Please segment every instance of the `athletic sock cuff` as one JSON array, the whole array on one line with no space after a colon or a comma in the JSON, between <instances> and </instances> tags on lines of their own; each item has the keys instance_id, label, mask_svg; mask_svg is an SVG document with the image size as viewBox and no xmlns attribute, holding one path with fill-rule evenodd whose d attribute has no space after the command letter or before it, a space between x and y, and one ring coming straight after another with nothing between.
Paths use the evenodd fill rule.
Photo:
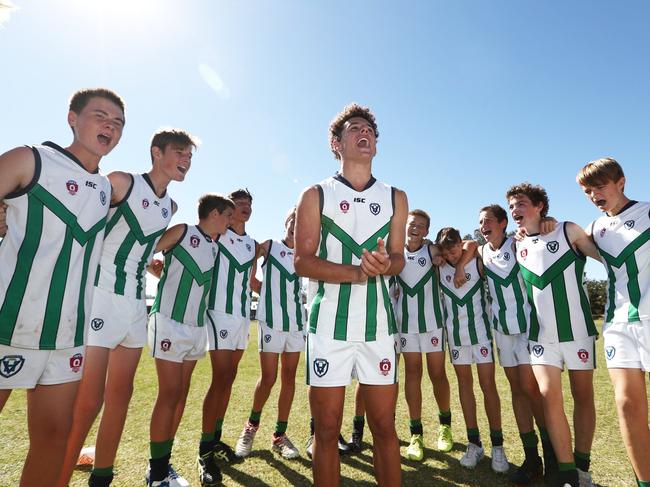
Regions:
<instances>
[{"instance_id":1,"label":"athletic sock cuff","mask_svg":"<svg viewBox=\"0 0 650 487\"><path fill-rule=\"evenodd\" d=\"M173 444L173 439L160 442L150 442L150 449L151 459L159 459L172 454L171 453Z\"/></svg>"},{"instance_id":2,"label":"athletic sock cuff","mask_svg":"<svg viewBox=\"0 0 650 487\"><path fill-rule=\"evenodd\" d=\"M97 477L109 477L113 475L114 471L114 467L112 464L111 466L103 468L93 468L91 472L91 475L93 475Z\"/></svg>"},{"instance_id":3,"label":"athletic sock cuff","mask_svg":"<svg viewBox=\"0 0 650 487\"><path fill-rule=\"evenodd\" d=\"M276 427L275 432L278 436L284 434L286 431L288 426L288 422L286 421L277 421L276 423Z\"/></svg>"},{"instance_id":4,"label":"athletic sock cuff","mask_svg":"<svg viewBox=\"0 0 650 487\"><path fill-rule=\"evenodd\" d=\"M520 433L520 437L524 448L532 448L537 446L538 442L538 438L535 432L536 431L529 431L531 432Z\"/></svg>"},{"instance_id":5,"label":"athletic sock cuff","mask_svg":"<svg viewBox=\"0 0 650 487\"><path fill-rule=\"evenodd\" d=\"M558 470L561 472L576 470L576 466L575 462L571 462L569 463L558 463Z\"/></svg>"},{"instance_id":6,"label":"athletic sock cuff","mask_svg":"<svg viewBox=\"0 0 650 487\"><path fill-rule=\"evenodd\" d=\"M251 410L249 417L249 421L252 422L257 421L259 424L259 422L261 418L262 411L255 411Z\"/></svg>"}]
</instances>

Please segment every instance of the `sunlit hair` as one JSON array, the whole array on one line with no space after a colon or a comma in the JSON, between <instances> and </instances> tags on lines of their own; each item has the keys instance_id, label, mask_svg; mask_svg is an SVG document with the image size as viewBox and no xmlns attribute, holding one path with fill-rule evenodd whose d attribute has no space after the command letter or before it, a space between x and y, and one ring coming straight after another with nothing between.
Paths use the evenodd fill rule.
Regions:
<instances>
[{"instance_id":1,"label":"sunlit hair","mask_svg":"<svg viewBox=\"0 0 650 487\"><path fill-rule=\"evenodd\" d=\"M196 149L199 143L198 139L185 131L180 129L170 128L164 128L166 129L161 129L154 133L150 145L150 149L157 147L164 153L167 147L172 144L183 149L189 147ZM153 153L151 153L152 163L153 161Z\"/></svg>"},{"instance_id":2,"label":"sunlit hair","mask_svg":"<svg viewBox=\"0 0 650 487\"><path fill-rule=\"evenodd\" d=\"M506 210L498 204L491 204L484 207L480 209L479 214L483 212L487 212L491 214L496 218L498 222L508 221L508 218Z\"/></svg>"},{"instance_id":3,"label":"sunlit hair","mask_svg":"<svg viewBox=\"0 0 650 487\"><path fill-rule=\"evenodd\" d=\"M209 193L201 196L198 203L198 215L200 220L206 219L215 208L220 215L228 208L235 210L235 206L232 200L221 195L213 193Z\"/></svg>"},{"instance_id":4,"label":"sunlit hair","mask_svg":"<svg viewBox=\"0 0 650 487\"><path fill-rule=\"evenodd\" d=\"M329 137L330 147L336 159L340 159L340 155L334 149L332 145L335 140L338 141L340 139L344 124L351 118L359 117L365 119L373 129L376 138L380 137L374 115L369 108L360 105L356 103L352 103L344 107L344 108L331 122L329 128Z\"/></svg>"},{"instance_id":5,"label":"sunlit hair","mask_svg":"<svg viewBox=\"0 0 650 487\"><path fill-rule=\"evenodd\" d=\"M443 227L437 234L435 242L442 250L447 250L462 242L462 239L458 230L454 228L450 227Z\"/></svg>"},{"instance_id":6,"label":"sunlit hair","mask_svg":"<svg viewBox=\"0 0 650 487\"><path fill-rule=\"evenodd\" d=\"M610 182L618 182L624 175L623 169L615 159L610 157L605 157L587 163L578 173L576 177L577 183L582 186L599 186L604 185Z\"/></svg>"},{"instance_id":7,"label":"sunlit hair","mask_svg":"<svg viewBox=\"0 0 650 487\"><path fill-rule=\"evenodd\" d=\"M249 192L248 188L241 188L236 190L235 190L228 195L228 196L231 200L242 199L246 198L247 199L252 203L253 198L251 193Z\"/></svg>"},{"instance_id":8,"label":"sunlit hair","mask_svg":"<svg viewBox=\"0 0 650 487\"><path fill-rule=\"evenodd\" d=\"M289 221L293 218L295 218L296 212L296 208L294 205L288 212L285 219L285 227L288 225Z\"/></svg>"},{"instance_id":9,"label":"sunlit hair","mask_svg":"<svg viewBox=\"0 0 650 487\"><path fill-rule=\"evenodd\" d=\"M418 216L424 218L426 221L426 227L428 231L430 224L430 217L426 211L419 209L415 209L410 211L409 211L408 215L411 216Z\"/></svg>"},{"instance_id":10,"label":"sunlit hair","mask_svg":"<svg viewBox=\"0 0 650 487\"><path fill-rule=\"evenodd\" d=\"M512 197L521 196L527 196L535 206L542 204L541 217L546 217L549 207L549 199L545 189L539 185L533 185L527 182L526 182L510 187L506 193L506 200L508 200Z\"/></svg>"},{"instance_id":11,"label":"sunlit hair","mask_svg":"<svg viewBox=\"0 0 650 487\"><path fill-rule=\"evenodd\" d=\"M97 97L106 99L112 102L120 108L124 114L125 108L125 104L122 98L116 93L108 89L102 88L90 88L76 91L71 97L69 105L69 110L79 115L91 98Z\"/></svg>"}]
</instances>

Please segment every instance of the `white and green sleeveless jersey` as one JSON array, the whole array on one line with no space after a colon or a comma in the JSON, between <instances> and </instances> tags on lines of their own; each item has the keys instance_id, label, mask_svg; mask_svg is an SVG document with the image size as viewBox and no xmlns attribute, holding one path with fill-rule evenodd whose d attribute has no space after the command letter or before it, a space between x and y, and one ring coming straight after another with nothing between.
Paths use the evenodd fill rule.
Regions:
<instances>
[{"instance_id":1,"label":"white and green sleeveless jersey","mask_svg":"<svg viewBox=\"0 0 650 487\"><path fill-rule=\"evenodd\" d=\"M158 312L171 319L187 325L200 327L204 325L207 306L206 299L210 289L212 274L217 253L216 243L197 226L186 226L185 231L176 245L165 253L164 266L158 286L156 297L150 313Z\"/></svg>"},{"instance_id":2,"label":"white and green sleeveless jersey","mask_svg":"<svg viewBox=\"0 0 650 487\"><path fill-rule=\"evenodd\" d=\"M268 254L262 266L263 274L263 280L258 304L257 319L264 322L271 328L286 332L295 331L302 331L304 321L300 278L296 273L294 267L294 249L287 247L282 241L271 241Z\"/></svg>"},{"instance_id":3,"label":"white and green sleeveless jersey","mask_svg":"<svg viewBox=\"0 0 650 487\"><path fill-rule=\"evenodd\" d=\"M218 254L214 270L208 308L228 314L244 317L249 317L251 288L250 287L250 279L256 251L255 240L246 234L240 235L229 228L226 233L218 239Z\"/></svg>"},{"instance_id":4,"label":"white and green sleeveless jersey","mask_svg":"<svg viewBox=\"0 0 650 487\"><path fill-rule=\"evenodd\" d=\"M428 245L423 245L420 249L410 253L406 247L404 251L405 259L405 266L395 281L400 289L395 309L398 330L402 333L423 333L444 327L440 290L438 279L437 268L432 264Z\"/></svg>"},{"instance_id":5,"label":"white and green sleeveless jersey","mask_svg":"<svg viewBox=\"0 0 650 487\"><path fill-rule=\"evenodd\" d=\"M84 345L85 339L86 313L90 306L94 274L99 259L111 194L111 187L107 178L98 172L89 173L74 155L53 143L47 142L43 145L32 148L35 160L35 176L26 188L6 196L8 233L0 246L0 343L20 348L52 350L69 348Z\"/></svg>"},{"instance_id":6,"label":"white and green sleeveless jersey","mask_svg":"<svg viewBox=\"0 0 650 487\"><path fill-rule=\"evenodd\" d=\"M492 301L491 306L493 324L495 329L506 335L528 333L528 323L537 317L531 315L532 309L528 301L526 288L516 259L514 241L512 237L507 237L498 249L493 250L488 242L481 247L481 255Z\"/></svg>"},{"instance_id":7,"label":"white and green sleeveless jersey","mask_svg":"<svg viewBox=\"0 0 650 487\"><path fill-rule=\"evenodd\" d=\"M105 234L103 249L94 285L119 295L124 295L138 299L144 299L146 266L152 258L156 244L166 229L172 217L172 199L165 193L161 199L156 194L152 183L146 174L140 175L131 175L132 183L128 193L122 201L110 209Z\"/></svg>"},{"instance_id":8,"label":"white and green sleeveless jersey","mask_svg":"<svg viewBox=\"0 0 650 487\"><path fill-rule=\"evenodd\" d=\"M598 335L591 313L589 302L582 284L586 258L573 249L566 234L566 221L557 224L554 231L546 235L531 235L516 243L517 258L526 287L529 299L533 306L537 320L531 321L529 335L530 340L548 343L568 342Z\"/></svg>"},{"instance_id":9,"label":"white and green sleeveless jersey","mask_svg":"<svg viewBox=\"0 0 650 487\"><path fill-rule=\"evenodd\" d=\"M372 251L377 249L377 240L380 236L386 243L394 210L394 188L371 178L364 190L357 192L345 178L338 174L318 184L321 202L321 235L317 257L339 264L360 265L363 248ZM394 315L388 291L388 277L376 276L361 284L344 283L336 284L319 281L310 312L310 332L325 335L337 340L358 341L374 341L379 337L395 334L396 330Z\"/></svg>"},{"instance_id":10,"label":"white and green sleeveless jersey","mask_svg":"<svg viewBox=\"0 0 650 487\"><path fill-rule=\"evenodd\" d=\"M617 216L603 216L594 221L591 228L592 237L607 267L608 273L608 298L605 317L605 322L632 322L650 320L650 203L642 202L630 202Z\"/></svg>"},{"instance_id":11,"label":"white and green sleeveless jersey","mask_svg":"<svg viewBox=\"0 0 650 487\"><path fill-rule=\"evenodd\" d=\"M468 346L490 341L492 337L485 297L484 282L479 271L478 259L474 259L464 267L466 281L459 289L454 286L454 277L456 269L447 263L439 268L441 288L443 293L446 315L446 325L447 333L451 346Z\"/></svg>"}]
</instances>

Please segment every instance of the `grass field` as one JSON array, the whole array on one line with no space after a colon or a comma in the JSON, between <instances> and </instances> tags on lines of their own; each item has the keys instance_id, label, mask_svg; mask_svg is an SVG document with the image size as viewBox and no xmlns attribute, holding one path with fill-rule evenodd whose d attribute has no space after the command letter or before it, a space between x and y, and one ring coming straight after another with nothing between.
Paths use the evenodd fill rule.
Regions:
<instances>
[{"instance_id":1,"label":"grass field","mask_svg":"<svg viewBox=\"0 0 650 487\"><path fill-rule=\"evenodd\" d=\"M309 434L309 411L306 387L304 383L304 365L298 371L296 395L287 433L301 451L301 459L285 461L270 451L271 437L275 423L277 385L264 412L252 455L242 463L224 470L224 485L264 486L307 485L312 483L311 464L303 450ZM458 462L464 451L465 431L452 367L448 364L447 371L452 387L452 427L457 445L447 455L428 448L423 463L411 462L402 457L403 485L434 485L445 486L468 485L495 486L508 485L506 478L493 473L490 468L489 430L482 406L482 396L477 392L480 427L486 448L486 457L473 472L463 469ZM616 486L634 486L634 476L629 464L620 438L611 385L604 364L601 340L597 344L599 366L595 375L597 430L592 452L592 472L597 485ZM131 486L144 485L144 475L149 454L148 437L149 420L156 393L156 376L152 359L144 354L137 374L135 391L116 464L115 486ZM201 360L196 368L187 408L175 441L172 461L178 471L194 486L199 486L195 465L200 432L202 400L210 377L209 360ZM17 485L27 447L25 391L15 391L0 416L0 487ZM257 326L251 326L251 341L240 366L224 428L223 439L233 447L250 410L254 386L258 377ZM512 465L522 463L523 454L510 403L507 381L501 369L497 366L497 382L501 398L506 452ZM366 448L361 455L343 457L341 467L343 485L373 485L371 437L366 426ZM437 428L437 411L429 383L423 386L425 442L432 446ZM397 428L403 456L409 436L406 404L401 390L397 410ZM353 413L353 387L347 393L343 430L344 437L349 437ZM87 473L79 471L74 474L71 486L86 486ZM86 444L93 444L95 431L94 427ZM570 399L567 403L567 412L571 415L572 408ZM566 383L564 396L569 397Z\"/></svg>"}]
</instances>

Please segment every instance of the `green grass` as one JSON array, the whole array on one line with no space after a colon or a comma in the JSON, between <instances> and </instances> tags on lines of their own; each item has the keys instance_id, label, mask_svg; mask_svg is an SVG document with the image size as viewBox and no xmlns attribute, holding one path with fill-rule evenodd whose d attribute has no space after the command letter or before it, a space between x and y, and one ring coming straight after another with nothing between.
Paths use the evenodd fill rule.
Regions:
<instances>
[{"instance_id":1,"label":"green grass","mask_svg":"<svg viewBox=\"0 0 650 487\"><path fill-rule=\"evenodd\" d=\"M271 436L274 428L278 383L265 409L252 455L242 463L224 471L224 485L264 486L307 485L312 484L311 463L304 453L304 446L309 434L309 412L307 389L304 385L304 364L298 370L296 397L289 421L288 434L304 455L298 460L284 460L270 452ZM489 458L484 459L474 471L463 470L457 462L464 451L465 430L452 368L448 364L447 371L452 387L452 427L456 445L448 455L427 448L424 463L411 462L402 457L402 477L404 485L439 485L444 486L467 485L495 486L508 485L505 477L492 473ZM604 363L601 340L597 344L599 366L594 379L596 395L597 427L592 453L592 471L595 483L616 487L633 485L634 477L620 437L613 398L613 392ZM156 376L152 359L144 354L137 374L135 391L116 463L115 486L143 486L149 451L148 442L149 419L156 393ZM192 486L198 486L195 462L200 434L202 400L210 379L209 360L201 360L195 370L187 408L175 442L172 460L178 471L187 478ZM1 440L0 445L0 486L17 485L27 447L25 391L14 391L0 417ZM253 392L259 370L256 335L257 327L251 325L251 340L240 367L224 426L223 439L233 447L250 410ZM501 398L506 452L511 464L521 464L523 453L514 420L507 381L501 368L497 367L497 382ZM371 447L372 439L367 427L365 438L368 446L361 455L343 458L341 463L342 485L373 485ZM423 386L425 443L434 446L434 435L437 431L437 411L430 384ZM397 428L403 456L409 435L406 403L401 392L398 400L397 415ZM344 437L349 437L353 413L353 387L347 391L343 429ZM477 391L479 422L488 457L490 453L487 420L483 411L481 393ZM86 486L87 473L79 471L74 474L71 486ZM86 444L93 444L96 431L94 427ZM569 398L567 402L567 414L572 415L572 404ZM568 387L565 382L565 397L570 398Z\"/></svg>"}]
</instances>

